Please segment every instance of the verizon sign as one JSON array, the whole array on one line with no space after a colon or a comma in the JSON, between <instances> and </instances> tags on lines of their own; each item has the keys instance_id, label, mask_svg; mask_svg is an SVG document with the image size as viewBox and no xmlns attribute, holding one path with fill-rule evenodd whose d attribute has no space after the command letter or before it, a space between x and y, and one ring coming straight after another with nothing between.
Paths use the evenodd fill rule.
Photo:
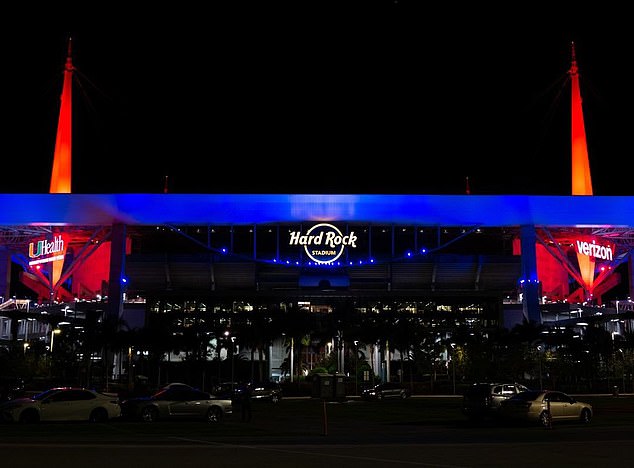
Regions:
<instances>
[{"instance_id":1,"label":"verizon sign","mask_svg":"<svg viewBox=\"0 0 634 468\"><path fill-rule=\"evenodd\" d=\"M594 258L602 260L612 261L613 259L614 245L609 243L606 245L597 244L595 239L587 240L577 239L576 242L577 253L583 255Z\"/></svg>"},{"instance_id":2,"label":"verizon sign","mask_svg":"<svg viewBox=\"0 0 634 468\"><path fill-rule=\"evenodd\" d=\"M353 231L345 235L335 226L327 223L322 223L312 226L304 235L299 231L291 231L289 234L289 245L294 246L303 246L305 252L310 259L317 263L325 264L334 262L341 256L346 247L352 248L356 248L357 238Z\"/></svg>"}]
</instances>

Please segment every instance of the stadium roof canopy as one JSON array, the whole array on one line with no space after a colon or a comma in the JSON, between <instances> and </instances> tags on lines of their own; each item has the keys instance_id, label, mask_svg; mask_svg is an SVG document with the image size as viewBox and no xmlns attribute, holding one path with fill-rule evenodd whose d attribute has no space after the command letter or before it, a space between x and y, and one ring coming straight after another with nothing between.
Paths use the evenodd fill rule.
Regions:
<instances>
[{"instance_id":1,"label":"stadium roof canopy","mask_svg":"<svg viewBox=\"0 0 634 468\"><path fill-rule=\"evenodd\" d=\"M514 195L446 195L334 194L330 195L294 194L0 194L0 226L91 226L119 224L134 225L156 225L167 224L188 225L217 224L238 225L313 221L383 223L446 226L512 227L525 225L579 228L628 228L634 226L634 196L536 196Z\"/></svg>"}]
</instances>

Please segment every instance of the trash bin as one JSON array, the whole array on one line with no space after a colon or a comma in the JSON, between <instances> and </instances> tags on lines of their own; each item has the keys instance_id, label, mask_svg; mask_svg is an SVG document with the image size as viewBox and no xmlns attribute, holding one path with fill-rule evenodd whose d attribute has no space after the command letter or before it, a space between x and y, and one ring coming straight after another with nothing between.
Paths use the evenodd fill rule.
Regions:
<instances>
[{"instance_id":1,"label":"trash bin","mask_svg":"<svg viewBox=\"0 0 634 468\"><path fill-rule=\"evenodd\" d=\"M332 374L322 373L312 375L312 397L321 399L328 400L332 399L334 394L334 382Z\"/></svg>"},{"instance_id":2,"label":"trash bin","mask_svg":"<svg viewBox=\"0 0 634 468\"><path fill-rule=\"evenodd\" d=\"M333 395L333 399L338 401L346 399L345 376L344 374L335 374L332 376L334 384Z\"/></svg>"},{"instance_id":3,"label":"trash bin","mask_svg":"<svg viewBox=\"0 0 634 468\"><path fill-rule=\"evenodd\" d=\"M337 373L334 374L322 373L312 375L312 397L330 401L335 400L339 401L346 399L345 375Z\"/></svg>"}]
</instances>

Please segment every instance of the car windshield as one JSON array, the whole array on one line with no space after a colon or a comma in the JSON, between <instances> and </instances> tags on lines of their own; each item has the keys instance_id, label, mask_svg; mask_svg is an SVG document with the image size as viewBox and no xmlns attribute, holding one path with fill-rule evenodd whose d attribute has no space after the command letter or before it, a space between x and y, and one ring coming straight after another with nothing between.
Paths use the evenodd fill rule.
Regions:
<instances>
[{"instance_id":1,"label":"car windshield","mask_svg":"<svg viewBox=\"0 0 634 468\"><path fill-rule=\"evenodd\" d=\"M156 400L177 401L183 401L206 400L211 398L209 393L190 388L173 387L171 388L162 389L151 397Z\"/></svg>"},{"instance_id":2,"label":"car windshield","mask_svg":"<svg viewBox=\"0 0 634 468\"><path fill-rule=\"evenodd\" d=\"M59 390L55 389L49 389L38 394L31 396L31 399L34 400L39 401L44 399L50 396L51 395L59 392Z\"/></svg>"},{"instance_id":3,"label":"car windshield","mask_svg":"<svg viewBox=\"0 0 634 468\"><path fill-rule=\"evenodd\" d=\"M540 391L533 391L529 390L527 391L521 392L512 397L511 398L515 400L530 401L536 400L538 397L542 392Z\"/></svg>"},{"instance_id":4,"label":"car windshield","mask_svg":"<svg viewBox=\"0 0 634 468\"><path fill-rule=\"evenodd\" d=\"M491 391L489 390L492 385L486 384L476 384L467 389L467 395L483 395L487 394Z\"/></svg>"}]
</instances>

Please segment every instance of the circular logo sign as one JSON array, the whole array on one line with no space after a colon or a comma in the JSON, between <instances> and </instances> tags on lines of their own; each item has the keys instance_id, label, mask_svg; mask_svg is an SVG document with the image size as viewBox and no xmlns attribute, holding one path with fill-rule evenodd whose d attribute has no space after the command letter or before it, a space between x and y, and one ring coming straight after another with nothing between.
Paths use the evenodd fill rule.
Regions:
<instances>
[{"instance_id":1,"label":"circular logo sign","mask_svg":"<svg viewBox=\"0 0 634 468\"><path fill-rule=\"evenodd\" d=\"M314 226L306 232L308 236L315 236L319 241L319 245L304 245L305 251L309 258L318 263L331 263L337 260L343 252L344 246L343 242L336 244L333 239L343 239L341 231L333 225L322 223Z\"/></svg>"},{"instance_id":2,"label":"circular logo sign","mask_svg":"<svg viewBox=\"0 0 634 468\"><path fill-rule=\"evenodd\" d=\"M345 236L337 227L327 223L321 223L312 227L304 234L297 232L291 232L290 235L289 245L298 245L303 246L306 254L310 259L317 263L331 263L337 260L343 252L345 246L356 247L356 237L353 231Z\"/></svg>"}]
</instances>

